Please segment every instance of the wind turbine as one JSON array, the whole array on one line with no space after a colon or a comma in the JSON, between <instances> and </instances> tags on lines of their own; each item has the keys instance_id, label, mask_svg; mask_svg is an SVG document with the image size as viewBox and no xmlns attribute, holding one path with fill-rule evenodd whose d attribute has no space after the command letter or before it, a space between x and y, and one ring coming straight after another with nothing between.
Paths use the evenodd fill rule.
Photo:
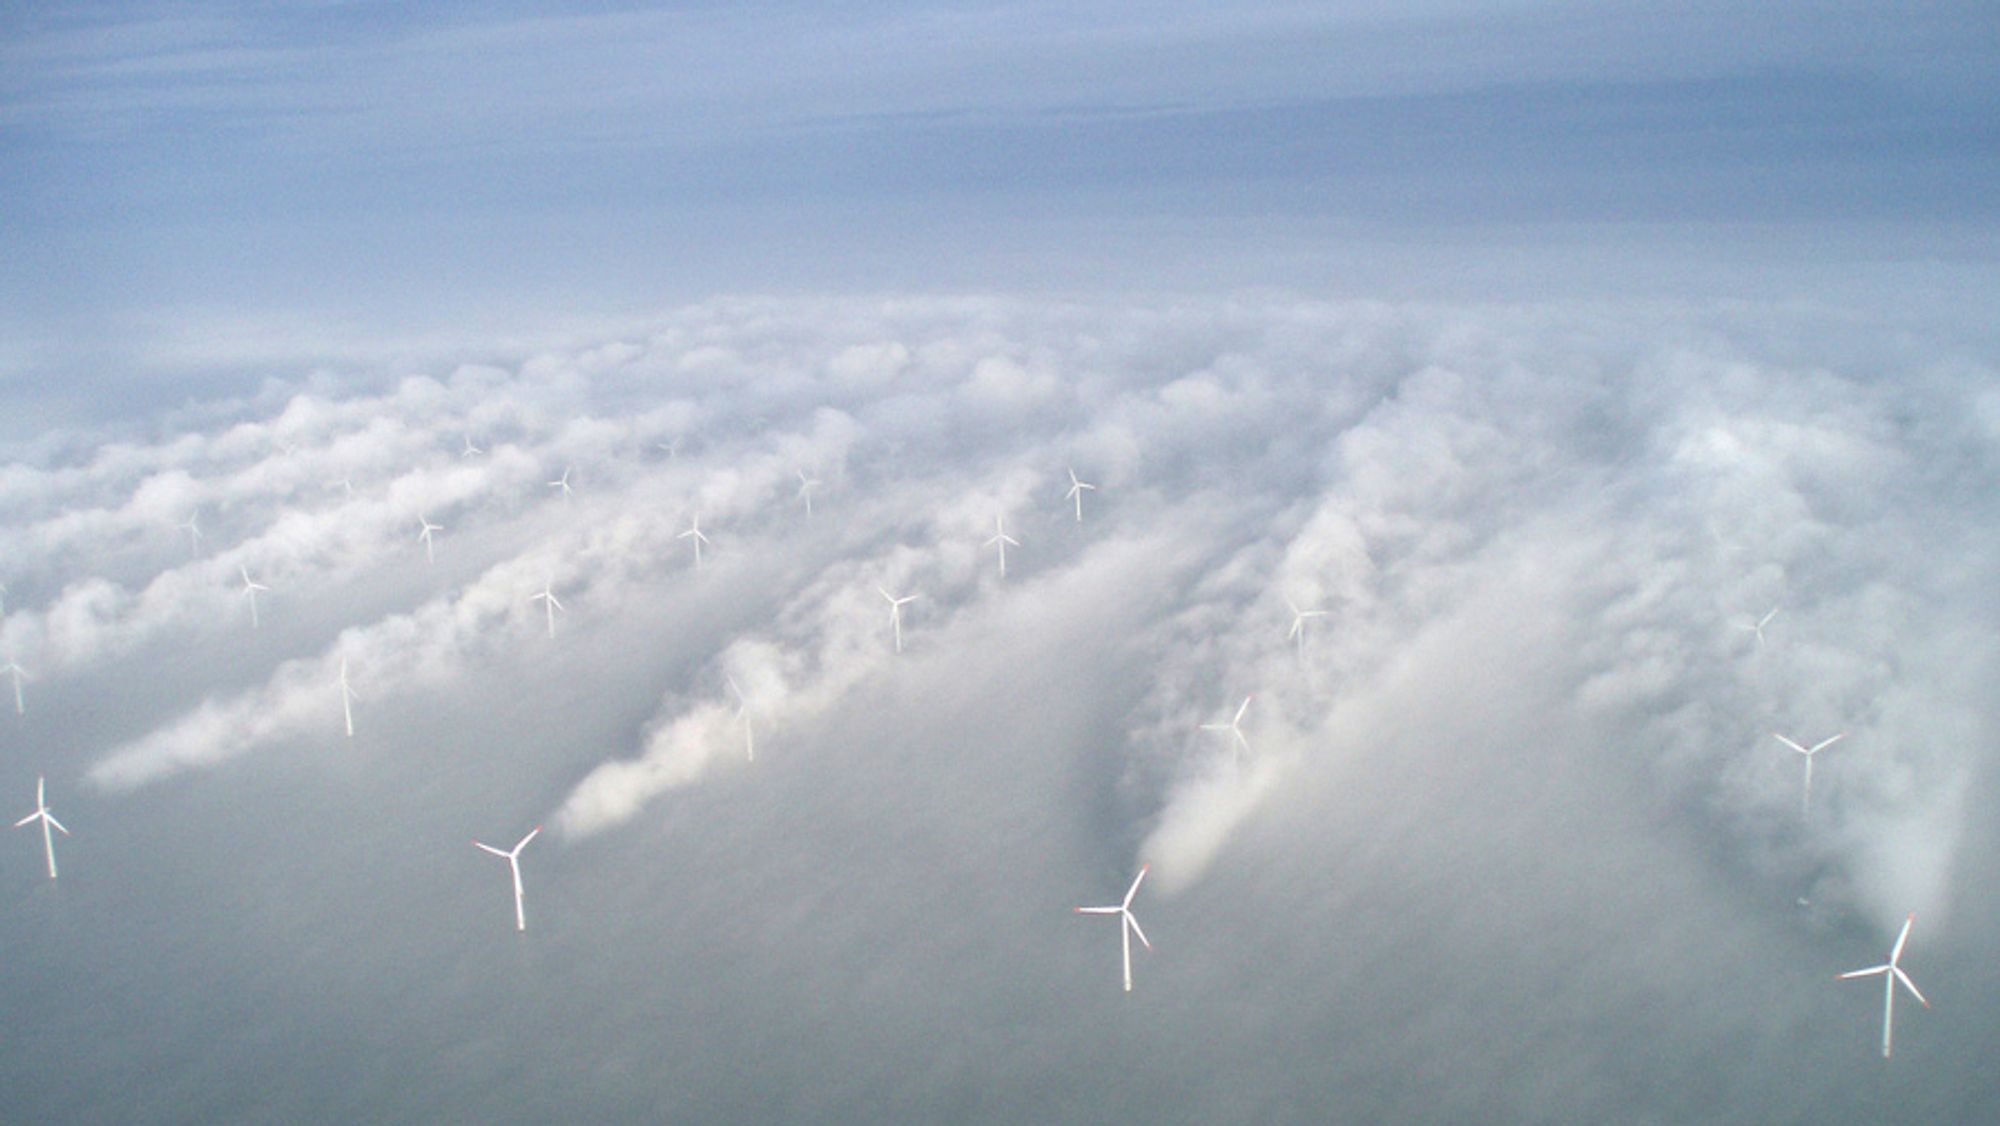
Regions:
<instances>
[{"instance_id":1,"label":"wind turbine","mask_svg":"<svg viewBox=\"0 0 2000 1126\"><path fill-rule=\"evenodd\" d=\"M901 608L904 604L916 600L919 596L914 594L901 597L892 596L883 588L878 585L878 591L890 604L891 608L892 628L894 632L895 644L895 651L899 654L902 650L901 631Z\"/></svg>"},{"instance_id":2,"label":"wind turbine","mask_svg":"<svg viewBox=\"0 0 2000 1126\"><path fill-rule=\"evenodd\" d=\"M1253 696L1247 695L1229 722L1199 725L1201 730L1225 732L1232 738L1235 748L1240 748L1241 753L1249 753L1250 747L1240 728L1240 722L1244 716Z\"/></svg>"},{"instance_id":3,"label":"wind turbine","mask_svg":"<svg viewBox=\"0 0 2000 1126\"><path fill-rule=\"evenodd\" d=\"M5 672L11 675L17 711L17 715L25 715L23 690L22 685L25 675L25 670L20 667L16 661L10 659L7 665L0 668L0 672Z\"/></svg>"},{"instance_id":4,"label":"wind turbine","mask_svg":"<svg viewBox=\"0 0 2000 1126\"><path fill-rule=\"evenodd\" d=\"M41 821L49 876L52 880L57 878L57 868L53 853L52 837L50 833L51 827L69 836L69 831L54 818L47 805L45 795L45 777L38 775L37 796L38 807L36 811L16 822L14 827L24 827L38 820Z\"/></svg>"},{"instance_id":5,"label":"wind turbine","mask_svg":"<svg viewBox=\"0 0 2000 1126\"><path fill-rule=\"evenodd\" d=\"M1889 955L1889 960L1883 964L1838 975L1841 980L1879 975L1885 976L1885 1007L1883 1029L1882 1054L1886 1060L1891 1057L1892 1037L1893 1005L1896 984L1899 980L1927 1009L1931 1006L1900 966L1899 961L1914 920L1913 912L1908 917Z\"/></svg>"},{"instance_id":6,"label":"wind turbine","mask_svg":"<svg viewBox=\"0 0 2000 1126\"><path fill-rule=\"evenodd\" d=\"M7 589L5 582L0 582L0 615L4 615L5 609L5 596Z\"/></svg>"},{"instance_id":7,"label":"wind turbine","mask_svg":"<svg viewBox=\"0 0 2000 1126\"><path fill-rule=\"evenodd\" d=\"M355 493L351 480L351 475L345 475L341 478L329 483L328 488L341 488L347 498L352 498Z\"/></svg>"},{"instance_id":8,"label":"wind turbine","mask_svg":"<svg viewBox=\"0 0 2000 1126\"><path fill-rule=\"evenodd\" d=\"M1121 904L1113 906L1087 907L1075 907L1076 913L1117 915L1121 917L1121 940L1124 990L1130 992L1132 988L1130 960L1130 937L1136 935L1150 951L1150 944L1130 910L1130 905L1149 868L1149 864L1143 866L1130 887Z\"/></svg>"},{"instance_id":9,"label":"wind turbine","mask_svg":"<svg viewBox=\"0 0 2000 1126\"><path fill-rule=\"evenodd\" d=\"M548 482L548 487L559 489L562 497L566 502L574 494L569 479L573 467L566 466L560 478L555 481Z\"/></svg>"},{"instance_id":10,"label":"wind turbine","mask_svg":"<svg viewBox=\"0 0 2000 1126\"><path fill-rule=\"evenodd\" d=\"M1754 633L1757 643L1760 647L1765 643L1764 627L1769 624L1776 614L1779 608L1775 606L1754 623L1737 623L1738 628Z\"/></svg>"},{"instance_id":11,"label":"wind turbine","mask_svg":"<svg viewBox=\"0 0 2000 1126\"><path fill-rule=\"evenodd\" d=\"M731 675L726 677L728 685L738 700L736 715L743 725L746 741L746 759L754 763L754 734L751 720L747 713L748 703L747 698Z\"/></svg>"},{"instance_id":12,"label":"wind turbine","mask_svg":"<svg viewBox=\"0 0 2000 1126\"><path fill-rule=\"evenodd\" d=\"M343 657L340 664L339 675L339 686L341 691L346 734L350 739L354 733L351 709L351 701L355 696L348 679L348 659Z\"/></svg>"},{"instance_id":13,"label":"wind turbine","mask_svg":"<svg viewBox=\"0 0 2000 1126\"><path fill-rule=\"evenodd\" d=\"M469 432L463 436L463 448L460 455L462 459L482 455L485 451L475 445L470 437Z\"/></svg>"},{"instance_id":14,"label":"wind turbine","mask_svg":"<svg viewBox=\"0 0 2000 1126\"><path fill-rule=\"evenodd\" d=\"M1004 533L1003 515L996 514L996 535L985 542L983 546L997 546L999 558L999 576L1004 579L1006 573L1005 552L1006 545L1020 546L1019 542Z\"/></svg>"},{"instance_id":15,"label":"wind turbine","mask_svg":"<svg viewBox=\"0 0 2000 1126\"><path fill-rule=\"evenodd\" d=\"M1075 518L1077 522L1081 521L1081 493L1087 490L1094 491L1096 486L1079 479L1074 472L1073 468L1068 468L1068 474L1072 483L1070 488L1065 495L1065 499L1073 499L1075 506Z\"/></svg>"},{"instance_id":16,"label":"wind turbine","mask_svg":"<svg viewBox=\"0 0 2000 1126\"><path fill-rule=\"evenodd\" d=\"M188 521L177 525L177 527L188 532L190 536L191 552L198 552L200 541L202 537L198 524L198 514L191 514Z\"/></svg>"},{"instance_id":17,"label":"wind turbine","mask_svg":"<svg viewBox=\"0 0 2000 1126\"><path fill-rule=\"evenodd\" d=\"M794 470L802 483L796 495L803 500L806 514L810 517L812 513L812 492L822 486L821 480L808 477L803 470Z\"/></svg>"},{"instance_id":18,"label":"wind turbine","mask_svg":"<svg viewBox=\"0 0 2000 1126\"><path fill-rule=\"evenodd\" d=\"M1305 624L1307 619L1327 616L1327 611L1319 608L1302 609L1290 600L1288 595L1285 599L1286 604L1293 614L1293 620L1286 639L1296 640L1297 650L1302 654L1305 637Z\"/></svg>"},{"instance_id":19,"label":"wind turbine","mask_svg":"<svg viewBox=\"0 0 2000 1126\"><path fill-rule=\"evenodd\" d=\"M421 530L418 538L422 541L426 549L427 562L434 565L434 556L433 533L445 529L440 525L436 525L429 522L427 516L420 515Z\"/></svg>"},{"instance_id":20,"label":"wind turbine","mask_svg":"<svg viewBox=\"0 0 2000 1126\"><path fill-rule=\"evenodd\" d=\"M679 534L676 538L691 538L694 546L695 568L699 570L701 563L701 547L703 543L711 541L699 530L699 512L692 514L690 529Z\"/></svg>"},{"instance_id":21,"label":"wind turbine","mask_svg":"<svg viewBox=\"0 0 2000 1126\"><path fill-rule=\"evenodd\" d=\"M547 580L545 584L545 590L532 596L530 601L539 600L544 600L547 617L548 633L550 638L555 637L554 621L557 611L566 612L559 600L552 592L552 580Z\"/></svg>"},{"instance_id":22,"label":"wind turbine","mask_svg":"<svg viewBox=\"0 0 2000 1126\"><path fill-rule=\"evenodd\" d=\"M269 591L269 588L252 580L247 572L247 567L239 564L239 570L244 582L243 593L248 596L254 629L259 627L259 618L256 597L256 591Z\"/></svg>"},{"instance_id":23,"label":"wind turbine","mask_svg":"<svg viewBox=\"0 0 2000 1126\"><path fill-rule=\"evenodd\" d=\"M541 830L542 826L538 825L518 842L512 850L504 851L474 839L475 846L487 852L505 859L509 862L512 877L517 919L517 931L525 931L524 898L523 888L519 864L519 855L522 850Z\"/></svg>"},{"instance_id":24,"label":"wind turbine","mask_svg":"<svg viewBox=\"0 0 2000 1126\"><path fill-rule=\"evenodd\" d=\"M1773 732L1773 737L1789 747L1805 756L1805 770L1802 803L1802 817L1809 813L1812 776L1812 761L1815 754L1845 737L1847 733L1843 731L1808 748L1783 735Z\"/></svg>"},{"instance_id":25,"label":"wind turbine","mask_svg":"<svg viewBox=\"0 0 2000 1126\"><path fill-rule=\"evenodd\" d=\"M668 453L670 460L677 459L678 451L683 439L677 436L669 442L658 442L655 447L664 452Z\"/></svg>"}]
</instances>

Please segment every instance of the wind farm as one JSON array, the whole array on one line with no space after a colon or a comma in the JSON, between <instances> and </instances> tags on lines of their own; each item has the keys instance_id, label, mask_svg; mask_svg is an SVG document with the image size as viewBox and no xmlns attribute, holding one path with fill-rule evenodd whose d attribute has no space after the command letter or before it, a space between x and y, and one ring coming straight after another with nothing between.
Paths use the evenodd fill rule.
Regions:
<instances>
[{"instance_id":1,"label":"wind farm","mask_svg":"<svg viewBox=\"0 0 2000 1126\"><path fill-rule=\"evenodd\" d=\"M0 873L0 1085L18 1122L1982 1122L1996 1114L1986 1047L2000 1034L1994 797L2000 567L2000 265L2000 83L1964 0L1789 21L1737 1L1691 6L937 5L210 5L172 17L118 0L0 20L9 155L0 257L0 659L17 715L0 726L0 789L21 802Z\"/></svg>"}]
</instances>

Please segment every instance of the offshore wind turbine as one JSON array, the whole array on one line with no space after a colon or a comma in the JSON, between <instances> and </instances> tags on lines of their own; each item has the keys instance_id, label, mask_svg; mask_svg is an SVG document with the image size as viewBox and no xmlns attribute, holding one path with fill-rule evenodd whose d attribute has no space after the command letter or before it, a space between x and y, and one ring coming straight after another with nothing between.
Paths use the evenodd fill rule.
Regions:
<instances>
[{"instance_id":1,"label":"offshore wind turbine","mask_svg":"<svg viewBox=\"0 0 2000 1126\"><path fill-rule=\"evenodd\" d=\"M478 848L505 859L509 862L513 885L518 931L525 931L524 895L519 863L519 855L522 850L541 830L542 826L538 825L510 850L504 851L476 840L472 843Z\"/></svg>"},{"instance_id":2,"label":"offshore wind turbine","mask_svg":"<svg viewBox=\"0 0 2000 1126\"><path fill-rule=\"evenodd\" d=\"M1072 499L1075 504L1075 518L1077 522L1081 523L1081 496L1083 491L1094 491L1096 486L1079 479L1072 468L1068 468L1068 474L1072 485L1065 495L1065 499Z\"/></svg>"},{"instance_id":3,"label":"offshore wind turbine","mask_svg":"<svg viewBox=\"0 0 2000 1126\"><path fill-rule=\"evenodd\" d=\"M1004 579L1006 572L1006 561L1005 550L1007 545L1020 546L1019 542L1015 540L1004 532L1004 517L996 513L996 535L984 542L983 546L997 546L998 550L999 572L1000 577Z\"/></svg>"},{"instance_id":4,"label":"offshore wind turbine","mask_svg":"<svg viewBox=\"0 0 2000 1126\"><path fill-rule=\"evenodd\" d=\"M751 720L748 714L748 700L732 676L726 676L727 684L738 701L736 716L742 723L745 732L747 761L754 762L754 733Z\"/></svg>"},{"instance_id":5,"label":"offshore wind turbine","mask_svg":"<svg viewBox=\"0 0 2000 1126\"><path fill-rule=\"evenodd\" d=\"M421 530L418 538L424 543L428 563L434 564L433 532L443 530L443 526L432 524L425 515L420 515Z\"/></svg>"},{"instance_id":6,"label":"offshore wind turbine","mask_svg":"<svg viewBox=\"0 0 2000 1126\"><path fill-rule=\"evenodd\" d=\"M1805 760L1805 768L1802 804L1802 816L1808 815L1809 811L1812 777L1812 767L1813 755L1844 738L1847 733L1843 731L1808 748L1781 734L1773 732L1773 737L1804 756Z\"/></svg>"},{"instance_id":7,"label":"offshore wind turbine","mask_svg":"<svg viewBox=\"0 0 2000 1126\"><path fill-rule=\"evenodd\" d=\"M1247 694L1244 700L1228 723L1200 724L1200 730L1224 732L1233 740L1233 747L1246 754L1251 750L1239 725L1253 697Z\"/></svg>"},{"instance_id":8,"label":"offshore wind turbine","mask_svg":"<svg viewBox=\"0 0 2000 1126\"><path fill-rule=\"evenodd\" d=\"M552 579L545 581L545 590L530 597L532 601L539 600L544 601L547 617L548 636L552 639L555 635L555 615L558 611L566 612L566 610L552 591Z\"/></svg>"},{"instance_id":9,"label":"offshore wind turbine","mask_svg":"<svg viewBox=\"0 0 2000 1126\"><path fill-rule=\"evenodd\" d=\"M1130 910L1130 905L1150 866L1143 866L1131 885L1121 904L1113 906L1087 907L1075 907L1076 913L1118 915L1121 919L1121 941L1124 991L1130 992L1132 988L1130 960L1130 938L1135 934L1150 951L1150 944Z\"/></svg>"},{"instance_id":10,"label":"offshore wind turbine","mask_svg":"<svg viewBox=\"0 0 2000 1126\"><path fill-rule=\"evenodd\" d=\"M691 518L691 528L679 534L676 538L693 539L695 567L698 571L701 564L701 548L703 543L710 542L708 537L699 529L699 513L695 512Z\"/></svg>"},{"instance_id":11,"label":"offshore wind turbine","mask_svg":"<svg viewBox=\"0 0 2000 1126\"><path fill-rule=\"evenodd\" d=\"M1294 617L1287 636L1287 640L1295 640L1298 651L1302 654L1305 637L1306 619L1326 616L1328 612L1322 608L1303 609L1293 603L1287 595L1284 600Z\"/></svg>"},{"instance_id":12,"label":"offshore wind turbine","mask_svg":"<svg viewBox=\"0 0 2000 1126\"><path fill-rule=\"evenodd\" d=\"M904 604L916 600L919 596L915 594L898 597L890 595L887 590L878 585L877 590L890 603L892 627L894 634L895 652L900 653L902 649L901 630L901 609Z\"/></svg>"},{"instance_id":13,"label":"offshore wind turbine","mask_svg":"<svg viewBox=\"0 0 2000 1126\"><path fill-rule=\"evenodd\" d=\"M808 477L803 470L794 470L801 482L797 495L804 503L805 512L809 518L812 514L812 500L813 492L822 486L822 482L817 479Z\"/></svg>"},{"instance_id":14,"label":"offshore wind turbine","mask_svg":"<svg viewBox=\"0 0 2000 1126\"><path fill-rule=\"evenodd\" d=\"M24 669L15 661L10 659L7 665L0 668L0 672L5 672L11 675L15 702L18 715L25 715L23 690L22 685L26 674Z\"/></svg>"},{"instance_id":15,"label":"offshore wind turbine","mask_svg":"<svg viewBox=\"0 0 2000 1126\"><path fill-rule=\"evenodd\" d=\"M548 482L548 487L560 490L560 494L565 501L569 500L573 494L573 490L570 484L571 466L566 466L560 478L555 481Z\"/></svg>"},{"instance_id":16,"label":"offshore wind turbine","mask_svg":"<svg viewBox=\"0 0 2000 1126\"><path fill-rule=\"evenodd\" d=\"M354 732L351 709L351 702L355 695L349 683L347 658L343 657L339 669L339 683L342 699L346 736L351 738Z\"/></svg>"},{"instance_id":17,"label":"offshore wind turbine","mask_svg":"<svg viewBox=\"0 0 2000 1126\"><path fill-rule=\"evenodd\" d=\"M69 836L69 831L54 818L46 802L45 793L45 777L38 775L37 790L37 810L16 822L14 827L24 827L38 820L42 825L49 878L57 879L57 868L53 853L51 828Z\"/></svg>"},{"instance_id":18,"label":"offshore wind turbine","mask_svg":"<svg viewBox=\"0 0 2000 1126\"><path fill-rule=\"evenodd\" d=\"M269 591L268 587L258 583L251 579L247 572L247 567L239 564L239 570L244 582L243 593L248 597L254 630L259 627L259 618L256 597L257 591Z\"/></svg>"},{"instance_id":19,"label":"offshore wind turbine","mask_svg":"<svg viewBox=\"0 0 2000 1126\"><path fill-rule=\"evenodd\" d=\"M1885 964L1840 974L1839 979L1849 979L1880 975L1885 976L1885 1007L1883 1027L1882 1053L1885 1059L1891 1058L1893 1005L1896 984L1899 980L1927 1009L1931 1006L1900 966L1899 961L1914 920L1913 912L1907 918Z\"/></svg>"},{"instance_id":20,"label":"offshore wind turbine","mask_svg":"<svg viewBox=\"0 0 2000 1126\"><path fill-rule=\"evenodd\" d=\"M1769 624L1778 611L1779 607L1775 606L1754 623L1738 623L1738 628L1754 633L1757 645L1761 647L1765 643L1764 627Z\"/></svg>"}]
</instances>

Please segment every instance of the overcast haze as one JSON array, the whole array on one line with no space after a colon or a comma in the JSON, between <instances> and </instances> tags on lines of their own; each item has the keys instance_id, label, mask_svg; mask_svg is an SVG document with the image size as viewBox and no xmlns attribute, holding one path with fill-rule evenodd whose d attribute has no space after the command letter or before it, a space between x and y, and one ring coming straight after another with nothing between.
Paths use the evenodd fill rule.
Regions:
<instances>
[{"instance_id":1,"label":"overcast haze","mask_svg":"<svg viewBox=\"0 0 2000 1126\"><path fill-rule=\"evenodd\" d=\"M2000 336L1994 332L1995 21L1981 5L1848 6L1800 25L1753 5L1201 6L732 6L401 9L367 4L33 10L0 17L1 658L20 661L24 714L1 713L0 795L22 816L46 773L61 879L27 828L3 842L0 1082L14 1116L88 1120L1179 1121L1984 1121L2000 1107L1995 834ZM1894 1059L1880 1058L1880 984L1834 977L1879 962L1914 911L1904 966L1935 1007L1898 1004ZM1070 909L1115 901L1145 864L1131 994L1120 989L1115 922ZM527 931L514 931L506 866L469 842L508 846L544 824L522 855ZM886 593L913 594L896 653ZM1817 744L1812 778L1773 733Z\"/></svg>"}]
</instances>

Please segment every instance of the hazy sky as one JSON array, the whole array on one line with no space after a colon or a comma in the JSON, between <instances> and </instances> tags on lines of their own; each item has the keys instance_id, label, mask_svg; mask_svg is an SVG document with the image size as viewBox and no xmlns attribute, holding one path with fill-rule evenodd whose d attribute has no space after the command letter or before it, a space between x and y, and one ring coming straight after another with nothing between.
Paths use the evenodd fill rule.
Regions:
<instances>
[{"instance_id":1,"label":"hazy sky","mask_svg":"<svg viewBox=\"0 0 2000 1126\"><path fill-rule=\"evenodd\" d=\"M0 659L21 662L23 715L0 706L0 815L21 817L46 774L62 879L27 828L0 839L0 1089L23 1120L1981 1122L1997 1112L2000 721L2000 332L1995 331L1996 20L1980 5L1841 6L1794 18L1755 4L992 5L407 6L327 4L10 8L0 26ZM1877 962L1915 911L1905 966L1935 1007L1899 1000L1895 1059L1880 1058L1881 985L1833 977ZM1146 863L1132 994L1119 988L1117 926L1071 908L1115 901ZM515 933L503 848L543 824L523 855L528 931ZM1773 734L1815 743L1841 731L1812 773ZM885 593L914 595L896 654ZM1248 698L1242 756L1216 731ZM1018 542L998 575L995 518Z\"/></svg>"}]
</instances>

